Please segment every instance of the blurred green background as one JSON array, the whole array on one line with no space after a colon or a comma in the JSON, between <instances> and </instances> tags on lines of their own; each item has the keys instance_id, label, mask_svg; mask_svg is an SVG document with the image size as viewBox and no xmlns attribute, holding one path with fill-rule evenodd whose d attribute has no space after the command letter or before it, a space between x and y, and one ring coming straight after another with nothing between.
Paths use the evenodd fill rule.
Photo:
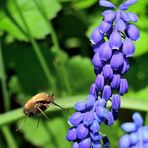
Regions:
<instances>
[{"instance_id":1,"label":"blurred green background","mask_svg":"<svg viewBox=\"0 0 148 148\"><path fill-rule=\"evenodd\" d=\"M92 30L99 25L102 18L101 12L105 9L99 6L98 0L0 0L0 148L18 148L34 147L53 148L67 148L72 146L65 139L66 132L69 127L67 123L67 118L75 111L71 108L75 102L79 100L84 100L89 91L89 86L95 81L95 75L93 71L93 66L91 63L91 59L93 55L93 50L89 40ZM123 134L120 128L120 124L124 121L131 119L131 115L134 111L139 110L145 119L145 123L148 123L148 66L148 43L147 39L148 33L148 1L139 1L138 3L130 7L129 11L134 12L139 15L139 22L136 24L140 30L141 34L140 40L136 41L136 51L134 56L130 61L131 68L126 75L129 83L129 91L122 99L122 107L119 120L113 127L102 126L102 132L109 136L113 148L117 147L119 137ZM23 127L17 132L14 130L17 128L24 122L24 115L21 108L26 101L33 95L40 92L54 93L56 98L55 101L64 107L69 108L67 112L64 112L56 108L50 108L46 113L49 119L49 121L41 117L40 123L38 128L36 128L37 122L37 118L27 119ZM123 1L111 0L117 6Z\"/></svg>"}]
</instances>

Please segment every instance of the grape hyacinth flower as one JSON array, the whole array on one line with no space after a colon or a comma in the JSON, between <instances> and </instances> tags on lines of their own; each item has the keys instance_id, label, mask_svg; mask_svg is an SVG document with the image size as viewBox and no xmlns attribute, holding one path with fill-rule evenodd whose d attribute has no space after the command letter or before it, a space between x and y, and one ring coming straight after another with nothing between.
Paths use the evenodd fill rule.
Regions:
<instances>
[{"instance_id":1,"label":"grape hyacinth flower","mask_svg":"<svg viewBox=\"0 0 148 148\"><path fill-rule=\"evenodd\" d=\"M143 124L143 120L140 114L136 112L136 113L133 114L132 119L133 117L133 122L127 122L123 124L121 125L123 126L121 126L124 131L128 133L128 134L123 135L120 139L119 142L119 147L122 148L147 148L148 146L148 126L142 126Z\"/></svg>"},{"instance_id":2,"label":"grape hyacinth flower","mask_svg":"<svg viewBox=\"0 0 148 148\"><path fill-rule=\"evenodd\" d=\"M110 2L106 0L99 0L101 6L109 8L102 13L103 18L101 24L92 32L90 41L93 45L94 56L92 60L92 64L94 65L94 71L96 75L96 79L94 83L90 87L90 91L85 101L78 102L73 106L76 112L72 114L68 121L68 122L71 127L68 131L66 137L68 141L73 141L72 148L101 148L102 146L106 147L110 147L110 143L108 137L100 132L100 124L106 124L111 127L114 123L114 121L118 119L118 116L121 102L119 97L123 95L128 92L128 83L127 79L122 76L128 71L129 67L129 60L133 55L135 51L135 47L133 41L138 40L140 35L139 31L135 25L131 24L133 22L137 22L138 18L136 14L130 12L126 12L129 6L137 2L137 0L127 0L122 4L117 9L115 5ZM108 110L106 107L109 100L111 102L111 106ZM117 11L115 12L111 9L116 9Z\"/></svg>"}]
</instances>

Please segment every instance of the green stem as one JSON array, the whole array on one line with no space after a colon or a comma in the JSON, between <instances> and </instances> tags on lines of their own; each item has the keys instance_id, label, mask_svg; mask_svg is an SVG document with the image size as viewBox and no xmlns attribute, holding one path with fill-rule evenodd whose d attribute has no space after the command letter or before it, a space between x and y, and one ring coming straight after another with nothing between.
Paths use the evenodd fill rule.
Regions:
<instances>
[{"instance_id":1,"label":"green stem","mask_svg":"<svg viewBox=\"0 0 148 148\"><path fill-rule=\"evenodd\" d=\"M2 132L6 140L7 144L9 148L17 148L17 145L13 137L12 138L12 133L10 131L8 126L3 126L1 129Z\"/></svg>"},{"instance_id":2,"label":"green stem","mask_svg":"<svg viewBox=\"0 0 148 148\"><path fill-rule=\"evenodd\" d=\"M39 6L38 2L35 0L33 0L36 5L36 6L42 15L46 23L50 33L51 33L51 38L53 42L55 48L52 49L54 49L53 52L58 53L60 50L60 46L58 42L58 39L53 26L51 22L51 20L49 20L44 10L43 5L41 7L41 1ZM68 79L67 73L66 72L66 68L65 68L63 63L60 64L55 66L55 67L59 74L60 71L60 75L62 82L61 80L61 84L63 84L64 85L66 90L67 90L68 94L71 94L72 92L69 80ZM63 82L64 79L64 84ZM58 67L60 68L57 68Z\"/></svg>"},{"instance_id":3,"label":"green stem","mask_svg":"<svg viewBox=\"0 0 148 148\"><path fill-rule=\"evenodd\" d=\"M46 77L47 77L48 83L52 88L52 89L56 89L54 79L51 73L45 60L40 48L33 37L32 36L31 32L27 23L24 17L18 4L16 0L13 0L16 8L25 27L28 35L28 37L33 47L34 51L35 52L38 59L42 67Z\"/></svg>"},{"instance_id":4,"label":"green stem","mask_svg":"<svg viewBox=\"0 0 148 148\"><path fill-rule=\"evenodd\" d=\"M1 40L0 42L0 63L1 77L1 82L3 95L4 101L4 107L7 112L10 108L9 97L9 95L7 90L6 81L5 72L4 68L3 57L2 53Z\"/></svg>"},{"instance_id":5,"label":"green stem","mask_svg":"<svg viewBox=\"0 0 148 148\"><path fill-rule=\"evenodd\" d=\"M143 101L129 98L122 98L122 104L121 108L124 109L128 109L135 110L144 111L148 112L148 102L143 100L141 100ZM20 109L11 110L13 111L7 112L5 113L0 115L0 127L4 126L5 125L10 124L17 121L21 119L25 116L22 111L22 108L18 108ZM65 108L73 108L74 105L77 101L84 100L85 97L86 99L86 95L82 95L80 96L74 96L66 98L60 98L54 101L58 104L61 105L63 105L64 103ZM61 111L60 109L55 107L56 108L50 108L50 106L47 110L47 112L52 113L54 111ZM109 105L108 107L110 107Z\"/></svg>"},{"instance_id":6,"label":"green stem","mask_svg":"<svg viewBox=\"0 0 148 148\"><path fill-rule=\"evenodd\" d=\"M4 106L5 111L8 111L10 109L10 105L9 96L6 85L6 80L4 66L2 52L1 41L0 43L0 61L1 77L2 90L3 94ZM9 147L13 148L17 148L17 145L8 126L3 126L1 130L4 136Z\"/></svg>"}]
</instances>

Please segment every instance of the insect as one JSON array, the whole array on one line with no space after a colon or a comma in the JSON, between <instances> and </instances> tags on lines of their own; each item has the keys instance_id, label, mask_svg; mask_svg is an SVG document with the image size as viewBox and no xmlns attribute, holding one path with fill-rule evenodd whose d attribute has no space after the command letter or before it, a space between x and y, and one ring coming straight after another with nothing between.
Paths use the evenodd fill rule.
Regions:
<instances>
[{"instance_id":1,"label":"insect","mask_svg":"<svg viewBox=\"0 0 148 148\"><path fill-rule=\"evenodd\" d=\"M64 110L65 110L64 108L54 102L54 95L52 94L51 96L46 93L38 93L25 103L24 108L25 109L23 109L26 116L31 117L37 115L41 113L47 118L48 117L44 114L43 110L44 112L49 106L50 105L54 105Z\"/></svg>"},{"instance_id":2,"label":"insect","mask_svg":"<svg viewBox=\"0 0 148 148\"><path fill-rule=\"evenodd\" d=\"M66 110L64 108L54 102L54 95L52 94L51 96L46 93L39 93L35 95L30 99L26 102L23 108L24 113L26 116L27 117L38 116L39 114L43 114L45 117L45 118L49 119L48 118L45 114L44 112L49 106L50 105L54 105L62 109L62 110ZM15 130L18 131L23 125L23 123L21 127ZM25 117L24 123L25 122L26 118ZM38 122L37 127L39 123L39 119Z\"/></svg>"}]
</instances>

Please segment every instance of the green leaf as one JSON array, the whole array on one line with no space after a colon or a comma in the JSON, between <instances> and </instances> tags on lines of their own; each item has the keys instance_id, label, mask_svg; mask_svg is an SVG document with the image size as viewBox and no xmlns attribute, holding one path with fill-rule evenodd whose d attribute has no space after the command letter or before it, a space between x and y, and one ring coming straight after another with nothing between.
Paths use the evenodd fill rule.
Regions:
<instances>
[{"instance_id":1,"label":"green leaf","mask_svg":"<svg viewBox=\"0 0 148 148\"><path fill-rule=\"evenodd\" d=\"M35 39L43 39L46 35L50 33L49 30L49 28L46 23L44 19L38 10L33 1L27 0L18 0L18 3L22 11L23 15L24 16L31 31L31 33ZM22 31L21 29L23 29L25 33L25 29L24 25L12 0L8 0L7 4L6 6L8 11L5 10L7 9L2 9L0 12L1 21L0 22L0 29L9 33L15 38L19 40L23 40L27 41L28 39ZM57 0L38 0L41 5L43 5L44 10L47 15L48 19L52 19L52 18L56 17L57 12L61 9L61 6Z\"/></svg>"},{"instance_id":2,"label":"green leaf","mask_svg":"<svg viewBox=\"0 0 148 148\"><path fill-rule=\"evenodd\" d=\"M99 1L96 0L77 0L73 1L73 7L77 9L85 9L93 5Z\"/></svg>"},{"instance_id":3,"label":"green leaf","mask_svg":"<svg viewBox=\"0 0 148 148\"><path fill-rule=\"evenodd\" d=\"M76 57L71 58L67 64L66 66L68 70L68 73L69 79L71 83L70 83L74 94L84 93L88 93L89 92L89 88L92 83L93 83L95 79L95 75L93 71L93 67L89 58L83 58L79 56L74 56Z\"/></svg>"}]
</instances>

